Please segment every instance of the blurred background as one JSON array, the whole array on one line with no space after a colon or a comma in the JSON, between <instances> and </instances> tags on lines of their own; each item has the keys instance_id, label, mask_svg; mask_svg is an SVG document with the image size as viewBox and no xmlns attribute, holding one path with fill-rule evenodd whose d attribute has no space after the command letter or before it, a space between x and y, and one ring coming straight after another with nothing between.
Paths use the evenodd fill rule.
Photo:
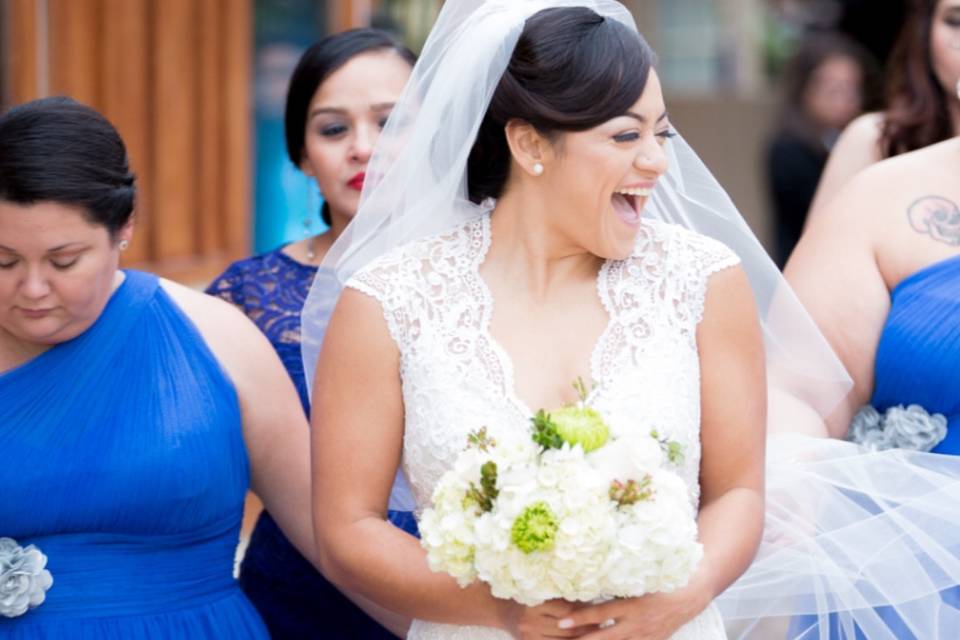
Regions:
<instances>
[{"instance_id":1,"label":"blurred background","mask_svg":"<svg viewBox=\"0 0 960 640\"><path fill-rule=\"evenodd\" d=\"M303 48L328 33L370 24L393 32L418 52L443 0L0 0L0 109L41 96L67 94L102 111L121 130L139 178L136 240L125 256L128 266L143 267L192 285L203 285L235 259L320 231L320 195L285 157L282 120L287 81ZM836 133L857 113L880 107L879 79L905 12L905 0L623 0L656 52L671 119L722 183L767 248L775 258L789 240L789 214L781 209L810 195Z\"/></svg>"}]
</instances>

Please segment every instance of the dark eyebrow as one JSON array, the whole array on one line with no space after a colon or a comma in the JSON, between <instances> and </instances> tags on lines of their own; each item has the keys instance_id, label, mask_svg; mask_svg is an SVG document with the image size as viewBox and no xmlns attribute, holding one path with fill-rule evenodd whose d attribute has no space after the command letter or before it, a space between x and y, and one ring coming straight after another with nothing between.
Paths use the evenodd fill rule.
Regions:
<instances>
[{"instance_id":1,"label":"dark eyebrow","mask_svg":"<svg viewBox=\"0 0 960 640\"><path fill-rule=\"evenodd\" d=\"M646 123L647 119L641 115L631 111L624 112L624 116L631 117L637 120L642 123ZM657 118L656 123L659 123L667 119L668 115L667 111L665 111Z\"/></svg>"},{"instance_id":2,"label":"dark eyebrow","mask_svg":"<svg viewBox=\"0 0 960 640\"><path fill-rule=\"evenodd\" d=\"M77 242L71 242L49 249L46 253L54 253L69 249L83 250L87 248L83 243Z\"/></svg>"},{"instance_id":3,"label":"dark eyebrow","mask_svg":"<svg viewBox=\"0 0 960 640\"><path fill-rule=\"evenodd\" d=\"M322 114L329 113L333 114L342 115L346 113L346 109L331 107L318 107L311 111L308 117L311 118L317 115Z\"/></svg>"},{"instance_id":4,"label":"dark eyebrow","mask_svg":"<svg viewBox=\"0 0 960 640\"><path fill-rule=\"evenodd\" d=\"M346 109L338 107L317 107L310 112L309 117L310 118L320 114L327 114L344 115L348 112ZM395 106L395 102L385 102L370 105L370 111L379 111L390 110Z\"/></svg>"},{"instance_id":5,"label":"dark eyebrow","mask_svg":"<svg viewBox=\"0 0 960 640\"><path fill-rule=\"evenodd\" d=\"M83 243L77 242L71 242L51 248L46 253L55 253L70 248L75 248L78 250L82 250L88 248ZM15 250L4 245L0 244L0 251L11 253L17 253Z\"/></svg>"}]
</instances>

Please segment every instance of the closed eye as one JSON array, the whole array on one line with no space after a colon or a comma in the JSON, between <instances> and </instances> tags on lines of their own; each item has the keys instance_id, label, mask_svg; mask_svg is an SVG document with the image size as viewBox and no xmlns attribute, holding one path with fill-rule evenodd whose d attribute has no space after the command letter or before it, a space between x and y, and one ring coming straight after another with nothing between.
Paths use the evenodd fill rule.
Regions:
<instances>
[{"instance_id":1,"label":"closed eye","mask_svg":"<svg viewBox=\"0 0 960 640\"><path fill-rule=\"evenodd\" d=\"M678 135L677 132L671 129L667 129L656 133L656 136L664 140L667 140L675 137Z\"/></svg>"},{"instance_id":2,"label":"closed eye","mask_svg":"<svg viewBox=\"0 0 960 640\"><path fill-rule=\"evenodd\" d=\"M51 260L51 264L53 265L55 269L62 270L66 270L74 266L78 261L80 257L76 257L70 260L64 261Z\"/></svg>"},{"instance_id":3,"label":"closed eye","mask_svg":"<svg viewBox=\"0 0 960 640\"><path fill-rule=\"evenodd\" d=\"M613 140L619 143L631 142L639 139L641 135L637 132L627 132L629 133L624 133L613 136Z\"/></svg>"},{"instance_id":4,"label":"closed eye","mask_svg":"<svg viewBox=\"0 0 960 640\"><path fill-rule=\"evenodd\" d=\"M17 264L18 260L12 260L14 261L0 262L0 269L11 269Z\"/></svg>"},{"instance_id":5,"label":"closed eye","mask_svg":"<svg viewBox=\"0 0 960 640\"><path fill-rule=\"evenodd\" d=\"M320 134L325 137L334 138L342 135L347 132L347 127L339 124L335 124L324 127L320 130Z\"/></svg>"}]
</instances>

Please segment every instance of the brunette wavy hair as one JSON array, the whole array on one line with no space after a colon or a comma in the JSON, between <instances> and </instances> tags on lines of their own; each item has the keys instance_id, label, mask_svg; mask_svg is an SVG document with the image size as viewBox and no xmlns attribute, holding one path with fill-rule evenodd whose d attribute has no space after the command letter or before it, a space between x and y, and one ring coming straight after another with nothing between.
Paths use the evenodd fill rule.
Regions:
<instances>
[{"instance_id":1,"label":"brunette wavy hair","mask_svg":"<svg viewBox=\"0 0 960 640\"><path fill-rule=\"evenodd\" d=\"M887 94L887 109L884 114L879 146L884 157L890 157L914 150L948 139L954 135L948 105L950 99L937 78L932 65L931 52L931 30L938 0L911 0L906 22L902 28L891 58Z\"/></svg>"}]
</instances>

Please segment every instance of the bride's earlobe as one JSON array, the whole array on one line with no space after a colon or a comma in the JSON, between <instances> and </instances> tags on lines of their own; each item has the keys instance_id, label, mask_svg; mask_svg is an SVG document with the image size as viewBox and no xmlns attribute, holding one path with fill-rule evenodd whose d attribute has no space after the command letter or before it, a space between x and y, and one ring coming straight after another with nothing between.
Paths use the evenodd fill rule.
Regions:
<instances>
[{"instance_id":1,"label":"bride's earlobe","mask_svg":"<svg viewBox=\"0 0 960 640\"><path fill-rule=\"evenodd\" d=\"M505 127L505 134L510 152L514 159L525 171L534 176L542 176L545 171L544 157L545 151L545 141L541 135L533 126L528 123L517 120L511 120Z\"/></svg>"}]
</instances>

